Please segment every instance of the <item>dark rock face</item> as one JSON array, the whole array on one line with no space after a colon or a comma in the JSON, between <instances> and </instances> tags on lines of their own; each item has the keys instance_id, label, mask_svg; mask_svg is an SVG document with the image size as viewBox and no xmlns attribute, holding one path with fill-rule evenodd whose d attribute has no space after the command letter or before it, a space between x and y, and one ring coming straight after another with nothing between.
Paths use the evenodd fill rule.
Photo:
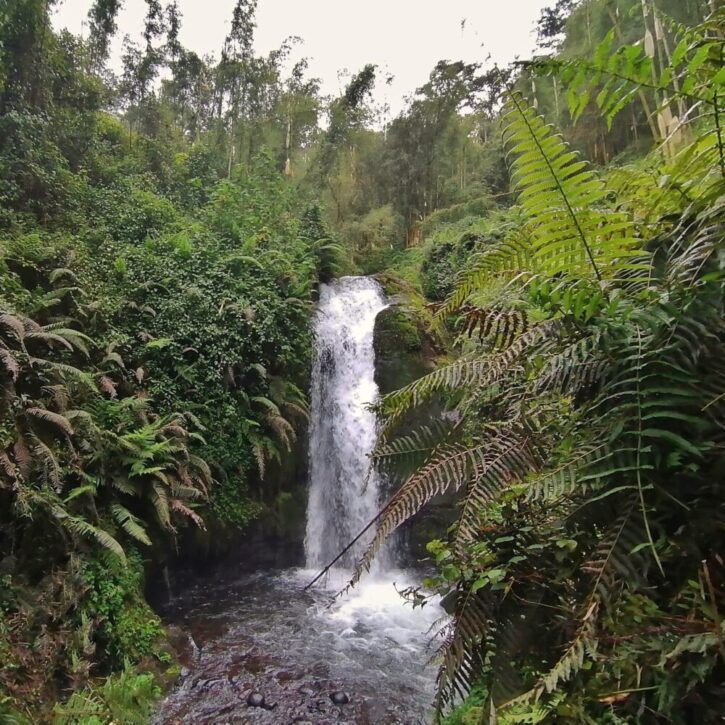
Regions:
<instances>
[{"instance_id":1,"label":"dark rock face","mask_svg":"<svg viewBox=\"0 0 725 725\"><path fill-rule=\"evenodd\" d=\"M423 321L418 313L402 305L394 304L380 312L376 320L374 334L375 364L375 379L382 395L404 386L434 369L435 365L432 359L434 352L423 326Z\"/></svg>"},{"instance_id":2,"label":"dark rock face","mask_svg":"<svg viewBox=\"0 0 725 725\"><path fill-rule=\"evenodd\" d=\"M418 294L388 280L388 284L382 281L386 291L394 294L391 306L382 311L376 319L374 334L375 364L375 380L382 395L398 389L431 372L437 367L437 359L446 345L429 331L430 314L423 307L424 300ZM405 547L413 559L426 558L426 544L432 539L441 537L455 518L454 495L438 498L401 529L400 534ZM439 396L433 395L427 404L416 409L413 413L403 416L397 429L399 435L406 435L421 425L426 425L439 417L443 406ZM385 495L390 496L393 491L387 490Z\"/></svg>"}]
</instances>

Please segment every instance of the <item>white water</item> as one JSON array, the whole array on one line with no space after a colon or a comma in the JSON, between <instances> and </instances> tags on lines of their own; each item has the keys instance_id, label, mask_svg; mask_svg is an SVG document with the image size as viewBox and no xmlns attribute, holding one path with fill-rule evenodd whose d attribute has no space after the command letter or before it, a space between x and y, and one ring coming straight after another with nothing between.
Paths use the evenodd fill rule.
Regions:
<instances>
[{"instance_id":1,"label":"white water","mask_svg":"<svg viewBox=\"0 0 725 725\"><path fill-rule=\"evenodd\" d=\"M375 318L388 305L378 283L366 277L346 277L322 286L315 330L316 348L312 377L309 461L310 481L305 548L307 569L300 573L310 578L326 565L372 520L381 506L380 478L370 466L370 455L377 438L377 419L368 406L377 400L379 391L374 379L375 360L373 342ZM415 611L400 595L400 590L419 584L418 574L393 567L390 547L383 547L371 570L353 590L333 602L310 607L309 613L332 661L342 661L352 682L376 682L380 692L409 690L410 722L423 722L411 716L414 711L419 717L433 693L435 667L427 666L431 629L443 613L436 602ZM316 586L319 590L335 595L349 582L350 570L374 533L372 528Z\"/></svg>"},{"instance_id":2,"label":"white water","mask_svg":"<svg viewBox=\"0 0 725 725\"><path fill-rule=\"evenodd\" d=\"M364 277L346 277L321 286L316 323L316 349L312 377L310 444L309 453L310 483L305 544L307 568L321 568L332 560L366 525L377 513L380 503L379 479L375 471L370 471L369 454L373 449L377 435L375 415L367 407L378 398L378 389L374 379L373 331L376 317L387 305L378 282ZM339 561L342 566L351 566L369 540L364 538Z\"/></svg>"}]
</instances>

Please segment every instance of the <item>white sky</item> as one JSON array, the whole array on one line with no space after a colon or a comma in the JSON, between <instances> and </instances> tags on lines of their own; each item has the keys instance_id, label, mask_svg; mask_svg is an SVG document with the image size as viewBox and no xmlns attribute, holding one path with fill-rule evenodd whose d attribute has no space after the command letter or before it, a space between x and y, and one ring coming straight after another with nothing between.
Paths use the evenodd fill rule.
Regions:
<instances>
[{"instance_id":1,"label":"white sky","mask_svg":"<svg viewBox=\"0 0 725 725\"><path fill-rule=\"evenodd\" d=\"M278 47L287 36L300 36L305 42L296 52L296 57L310 57L310 74L321 79L323 94L338 94L346 81L338 79L338 71L344 69L354 73L368 63L378 64L382 74L391 73L395 78L390 87L379 79L376 101L390 104L394 116L404 107L404 97L423 84L438 60L484 61L489 54L494 61L505 63L517 57L528 58L535 44L534 25L543 7L554 4L551 0L258 0L255 46L258 53L264 54ZM229 27L234 0L178 0L182 15L181 43L199 54L214 53L217 57ZM112 67L118 71L122 37L126 34L140 42L146 6L144 0L125 0L118 22L118 31L112 51ZM56 11L55 24L57 28L67 27L73 33L80 33L92 0L61 0Z\"/></svg>"}]
</instances>

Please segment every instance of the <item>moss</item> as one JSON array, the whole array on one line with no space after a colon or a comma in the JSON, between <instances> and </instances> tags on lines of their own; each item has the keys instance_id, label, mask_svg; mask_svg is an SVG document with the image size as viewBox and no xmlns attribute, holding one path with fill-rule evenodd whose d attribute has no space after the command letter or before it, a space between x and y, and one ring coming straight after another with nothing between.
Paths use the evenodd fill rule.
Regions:
<instances>
[{"instance_id":1,"label":"moss","mask_svg":"<svg viewBox=\"0 0 725 725\"><path fill-rule=\"evenodd\" d=\"M382 393L385 394L409 383L431 370L432 364L424 353L425 343L425 334L421 329L421 320L415 313L397 306L392 306L382 311L377 317L374 334L374 346L376 358L375 371L377 383Z\"/></svg>"},{"instance_id":2,"label":"moss","mask_svg":"<svg viewBox=\"0 0 725 725\"><path fill-rule=\"evenodd\" d=\"M420 332L418 316L410 313L399 306L391 306L380 313L376 322L376 338L379 345L383 346L382 353L387 354L390 345L395 345L398 350L409 352L420 352L422 348L422 336Z\"/></svg>"}]
</instances>

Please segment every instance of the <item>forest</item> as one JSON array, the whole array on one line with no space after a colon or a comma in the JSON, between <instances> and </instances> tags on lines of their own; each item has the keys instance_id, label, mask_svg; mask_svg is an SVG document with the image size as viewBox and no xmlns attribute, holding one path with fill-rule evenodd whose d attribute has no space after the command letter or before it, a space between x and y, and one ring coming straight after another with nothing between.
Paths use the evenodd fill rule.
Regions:
<instances>
[{"instance_id":1,"label":"forest","mask_svg":"<svg viewBox=\"0 0 725 725\"><path fill-rule=\"evenodd\" d=\"M86 37L53 27L57 0L1 0L0 5L0 725L183 722L153 718L186 669L151 590L182 567L205 568L241 546L252 531L288 531L303 517L315 317L321 289L348 275L373 277L396 303L387 354L425 358L414 372L396 373L374 404L378 437L368 456L387 493L343 589L353 592L374 574L377 556L400 531L424 538L423 577L400 592L410 610L446 609L433 641L429 720L450 725L538 723L717 723L725 714L725 8L719 0L551 0L536 22L536 54L506 66L441 59L394 119L375 100L386 73L372 62L350 73L339 96L326 95L292 38L265 56L255 53L257 0L235 0L223 46L204 58L180 42L184 19L178 1L146 0L143 37L124 39L121 72L112 71L111 50L124 0L89 0ZM228 722L216 712L202 722Z\"/></svg>"}]
</instances>

